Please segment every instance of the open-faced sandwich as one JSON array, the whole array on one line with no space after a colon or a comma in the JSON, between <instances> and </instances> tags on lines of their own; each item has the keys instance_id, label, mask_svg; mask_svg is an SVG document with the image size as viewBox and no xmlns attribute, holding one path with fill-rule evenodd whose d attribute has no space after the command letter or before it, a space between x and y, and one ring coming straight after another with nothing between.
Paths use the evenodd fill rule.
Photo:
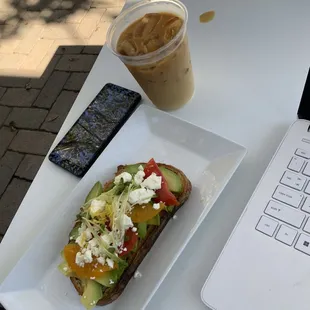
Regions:
<instances>
[{"instance_id":1,"label":"open-faced sandwich","mask_svg":"<svg viewBox=\"0 0 310 310\"><path fill-rule=\"evenodd\" d=\"M147 163L141 163L118 167L115 178L102 186L100 182L96 183L88 195L84 204L81 208L69 237L69 242L64 248L62 252L63 261L59 266L60 271L70 278L74 286L81 296L82 303L88 310L97 305L106 305L117 299L123 291L131 278L137 274L136 270L168 222L189 197L191 190L191 184L183 172L173 166L157 163L152 159Z\"/></svg>"}]
</instances>

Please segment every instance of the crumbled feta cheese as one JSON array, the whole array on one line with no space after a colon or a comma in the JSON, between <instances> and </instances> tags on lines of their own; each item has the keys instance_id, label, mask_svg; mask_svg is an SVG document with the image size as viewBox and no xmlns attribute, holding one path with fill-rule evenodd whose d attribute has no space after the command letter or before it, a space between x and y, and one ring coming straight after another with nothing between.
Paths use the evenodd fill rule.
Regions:
<instances>
[{"instance_id":1,"label":"crumbled feta cheese","mask_svg":"<svg viewBox=\"0 0 310 310\"><path fill-rule=\"evenodd\" d=\"M109 284L114 284L114 281L111 279L109 279Z\"/></svg>"},{"instance_id":2,"label":"crumbled feta cheese","mask_svg":"<svg viewBox=\"0 0 310 310\"><path fill-rule=\"evenodd\" d=\"M83 267L84 267L84 256L81 252L77 252L75 260L75 262L78 266Z\"/></svg>"},{"instance_id":3,"label":"crumbled feta cheese","mask_svg":"<svg viewBox=\"0 0 310 310\"><path fill-rule=\"evenodd\" d=\"M76 242L81 248L84 247L85 243L86 243L86 239L84 233L82 233L76 240Z\"/></svg>"},{"instance_id":4,"label":"crumbled feta cheese","mask_svg":"<svg viewBox=\"0 0 310 310\"><path fill-rule=\"evenodd\" d=\"M153 209L157 210L160 209L160 203L154 203L153 205Z\"/></svg>"},{"instance_id":5,"label":"crumbled feta cheese","mask_svg":"<svg viewBox=\"0 0 310 310\"><path fill-rule=\"evenodd\" d=\"M114 266L114 261L112 259L108 258L106 260L107 265L111 268L115 267Z\"/></svg>"},{"instance_id":6,"label":"crumbled feta cheese","mask_svg":"<svg viewBox=\"0 0 310 310\"><path fill-rule=\"evenodd\" d=\"M88 245L89 249L90 249L97 246L98 244L98 243L97 239L94 238L92 239L88 242Z\"/></svg>"},{"instance_id":7,"label":"crumbled feta cheese","mask_svg":"<svg viewBox=\"0 0 310 310\"><path fill-rule=\"evenodd\" d=\"M84 259L85 263L92 263L93 260L91 251L89 250L87 250L84 255Z\"/></svg>"},{"instance_id":8,"label":"crumbled feta cheese","mask_svg":"<svg viewBox=\"0 0 310 310\"><path fill-rule=\"evenodd\" d=\"M177 219L177 215L173 215L173 220Z\"/></svg>"},{"instance_id":9,"label":"crumbled feta cheese","mask_svg":"<svg viewBox=\"0 0 310 310\"><path fill-rule=\"evenodd\" d=\"M127 248L126 247L122 249L124 250L122 251L127 252Z\"/></svg>"},{"instance_id":10,"label":"crumbled feta cheese","mask_svg":"<svg viewBox=\"0 0 310 310\"><path fill-rule=\"evenodd\" d=\"M98 264L99 262L102 266L103 265L105 264L105 258L103 257L99 257L97 258Z\"/></svg>"},{"instance_id":11,"label":"crumbled feta cheese","mask_svg":"<svg viewBox=\"0 0 310 310\"><path fill-rule=\"evenodd\" d=\"M138 170L140 171L144 171L144 169L142 165L139 165Z\"/></svg>"},{"instance_id":12,"label":"crumbled feta cheese","mask_svg":"<svg viewBox=\"0 0 310 310\"><path fill-rule=\"evenodd\" d=\"M82 248L83 248L86 242L87 241L91 239L92 238L92 234L90 229L88 227L86 230L80 230L79 228L79 232L81 231L81 232L77 239L76 238L76 243Z\"/></svg>"},{"instance_id":13,"label":"crumbled feta cheese","mask_svg":"<svg viewBox=\"0 0 310 310\"><path fill-rule=\"evenodd\" d=\"M119 184L121 180L122 178L124 183L125 183L133 181L132 180L132 175L127 172L124 172L115 177L114 182L115 184Z\"/></svg>"},{"instance_id":14,"label":"crumbled feta cheese","mask_svg":"<svg viewBox=\"0 0 310 310\"><path fill-rule=\"evenodd\" d=\"M131 227L133 227L133 223L130 217L125 214L122 217L122 222L121 226L122 225L124 230L126 230Z\"/></svg>"},{"instance_id":15,"label":"crumbled feta cheese","mask_svg":"<svg viewBox=\"0 0 310 310\"><path fill-rule=\"evenodd\" d=\"M104 234L100 236L101 240L103 241L104 245L108 247L112 242L113 240L111 234Z\"/></svg>"},{"instance_id":16,"label":"crumbled feta cheese","mask_svg":"<svg viewBox=\"0 0 310 310\"><path fill-rule=\"evenodd\" d=\"M142 276L142 274L137 270L134 274L134 278L141 278Z\"/></svg>"},{"instance_id":17,"label":"crumbled feta cheese","mask_svg":"<svg viewBox=\"0 0 310 310\"><path fill-rule=\"evenodd\" d=\"M98 257L100 255L100 251L99 247L95 246L97 247L92 247L91 250L92 255L96 257Z\"/></svg>"},{"instance_id":18,"label":"crumbled feta cheese","mask_svg":"<svg viewBox=\"0 0 310 310\"><path fill-rule=\"evenodd\" d=\"M92 239L93 235L92 237L92 233L90 229L91 228L87 228L84 233L85 235L86 241L90 241L88 240Z\"/></svg>"},{"instance_id":19,"label":"crumbled feta cheese","mask_svg":"<svg viewBox=\"0 0 310 310\"><path fill-rule=\"evenodd\" d=\"M83 248L81 252L83 253L81 254L85 254L85 253L87 249L85 248Z\"/></svg>"},{"instance_id":20,"label":"crumbled feta cheese","mask_svg":"<svg viewBox=\"0 0 310 310\"><path fill-rule=\"evenodd\" d=\"M106 202L104 201L99 200L95 199L91 202L90 208L89 210L92 217L96 216L97 215L104 210L104 208L106 204Z\"/></svg>"},{"instance_id":21,"label":"crumbled feta cheese","mask_svg":"<svg viewBox=\"0 0 310 310\"><path fill-rule=\"evenodd\" d=\"M135 232L137 232L137 227L132 227L132 231Z\"/></svg>"},{"instance_id":22,"label":"crumbled feta cheese","mask_svg":"<svg viewBox=\"0 0 310 310\"><path fill-rule=\"evenodd\" d=\"M145 174L144 171L139 171L135 174L134 179L135 184L139 185L143 182Z\"/></svg>"},{"instance_id":23,"label":"crumbled feta cheese","mask_svg":"<svg viewBox=\"0 0 310 310\"><path fill-rule=\"evenodd\" d=\"M154 173L153 173L141 183L141 187L144 187L148 188L152 190L157 190L161 188L162 177L160 176L158 176Z\"/></svg>"},{"instance_id":24,"label":"crumbled feta cheese","mask_svg":"<svg viewBox=\"0 0 310 310\"><path fill-rule=\"evenodd\" d=\"M63 267L63 271L67 272L68 271L68 267L64 266L66 267Z\"/></svg>"},{"instance_id":25,"label":"crumbled feta cheese","mask_svg":"<svg viewBox=\"0 0 310 310\"><path fill-rule=\"evenodd\" d=\"M133 190L129 195L129 202L132 204L139 204L148 203L155 194L155 193L153 190L145 188L141 188L139 189Z\"/></svg>"}]
</instances>

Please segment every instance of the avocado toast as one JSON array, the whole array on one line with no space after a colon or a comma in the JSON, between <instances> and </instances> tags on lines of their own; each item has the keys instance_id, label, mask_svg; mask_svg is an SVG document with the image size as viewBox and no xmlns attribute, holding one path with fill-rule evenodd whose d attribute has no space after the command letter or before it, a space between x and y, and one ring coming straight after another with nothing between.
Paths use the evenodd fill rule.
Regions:
<instances>
[{"instance_id":1,"label":"avocado toast","mask_svg":"<svg viewBox=\"0 0 310 310\"><path fill-rule=\"evenodd\" d=\"M101 183L97 182L89 193L72 229L69 242L65 247L62 254L64 261L59 267L60 271L70 278L73 284L80 295L82 303L88 310L97 305L107 305L119 297L143 260L168 222L189 197L191 190L191 184L183 172L172 166L160 163L156 164L153 158L147 163L141 163L130 165L119 165L114 179L108 182L102 187Z\"/></svg>"}]
</instances>

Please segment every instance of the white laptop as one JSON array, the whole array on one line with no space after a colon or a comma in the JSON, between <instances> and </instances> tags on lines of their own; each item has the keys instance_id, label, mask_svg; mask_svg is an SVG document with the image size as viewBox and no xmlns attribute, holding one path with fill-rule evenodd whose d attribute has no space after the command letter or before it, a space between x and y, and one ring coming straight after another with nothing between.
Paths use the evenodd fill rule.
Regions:
<instances>
[{"instance_id":1,"label":"white laptop","mask_svg":"<svg viewBox=\"0 0 310 310\"><path fill-rule=\"evenodd\" d=\"M215 310L310 310L310 122L304 119L310 119L310 69L298 113L299 119L290 128L278 149L245 209L208 278L201 292L201 298L208 307Z\"/></svg>"}]
</instances>

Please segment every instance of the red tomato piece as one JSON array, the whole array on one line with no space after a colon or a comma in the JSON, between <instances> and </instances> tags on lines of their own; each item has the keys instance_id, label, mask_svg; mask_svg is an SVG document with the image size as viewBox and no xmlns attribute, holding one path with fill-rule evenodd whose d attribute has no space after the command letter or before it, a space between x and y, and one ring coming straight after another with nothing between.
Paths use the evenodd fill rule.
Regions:
<instances>
[{"instance_id":1,"label":"red tomato piece","mask_svg":"<svg viewBox=\"0 0 310 310\"><path fill-rule=\"evenodd\" d=\"M125 238L127 239L124 243L123 248L123 252L120 253L119 256L123 256L127 254L133 249L136 244L138 240L138 236L137 233L133 232L132 229L128 229L125 234Z\"/></svg>"},{"instance_id":2,"label":"red tomato piece","mask_svg":"<svg viewBox=\"0 0 310 310\"><path fill-rule=\"evenodd\" d=\"M145 177L145 178L149 177L154 172L157 176L161 176L162 178L161 188L158 190L156 190L156 193L157 197L153 200L156 202L162 202L166 204L168 206L175 206L179 205L179 202L170 190L169 190L167 182L161 172L158 166L153 158L146 164L146 165L144 169Z\"/></svg>"}]
</instances>

